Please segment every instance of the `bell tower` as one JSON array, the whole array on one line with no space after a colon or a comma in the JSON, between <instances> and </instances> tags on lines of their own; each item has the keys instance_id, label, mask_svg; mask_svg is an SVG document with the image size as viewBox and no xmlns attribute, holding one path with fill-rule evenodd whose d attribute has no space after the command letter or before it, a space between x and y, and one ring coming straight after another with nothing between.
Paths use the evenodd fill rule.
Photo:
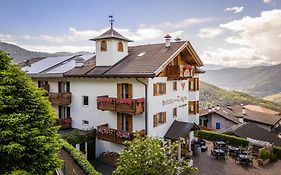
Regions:
<instances>
[{"instance_id":1,"label":"bell tower","mask_svg":"<svg viewBox=\"0 0 281 175\"><path fill-rule=\"evenodd\" d=\"M96 43L96 66L112 66L119 61L128 55L128 42L132 42L132 40L126 38L113 29L113 25L114 21L113 19L113 15L109 15L110 29L101 35L97 37L90 39L91 41L95 41Z\"/></svg>"}]
</instances>

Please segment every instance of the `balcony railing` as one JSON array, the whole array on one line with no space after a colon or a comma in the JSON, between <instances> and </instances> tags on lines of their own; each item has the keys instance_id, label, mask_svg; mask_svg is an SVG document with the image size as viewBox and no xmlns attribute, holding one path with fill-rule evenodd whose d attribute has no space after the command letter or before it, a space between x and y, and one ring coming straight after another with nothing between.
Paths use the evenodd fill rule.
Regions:
<instances>
[{"instance_id":1,"label":"balcony railing","mask_svg":"<svg viewBox=\"0 0 281 175\"><path fill-rule=\"evenodd\" d=\"M194 67L193 69L191 65L184 65L186 66L180 65L175 65L171 66L168 66L167 69L167 74L168 80L173 80L184 79L189 78L194 76Z\"/></svg>"},{"instance_id":2,"label":"balcony railing","mask_svg":"<svg viewBox=\"0 0 281 175\"><path fill-rule=\"evenodd\" d=\"M70 118L61 119L57 118L56 121L56 125L61 125L60 129L64 130L62 129L68 129L72 127L72 119Z\"/></svg>"},{"instance_id":3,"label":"balcony railing","mask_svg":"<svg viewBox=\"0 0 281 175\"><path fill-rule=\"evenodd\" d=\"M48 92L49 92L49 86L51 85L47 84L42 85L40 88L42 88Z\"/></svg>"},{"instance_id":4,"label":"balcony railing","mask_svg":"<svg viewBox=\"0 0 281 175\"><path fill-rule=\"evenodd\" d=\"M69 92L65 93L49 93L49 99L52 105L67 105L71 104L71 93Z\"/></svg>"},{"instance_id":5,"label":"balcony railing","mask_svg":"<svg viewBox=\"0 0 281 175\"><path fill-rule=\"evenodd\" d=\"M119 112L126 113L134 115L140 114L144 112L144 98L134 99L115 98L110 97L106 96L102 96L97 98L97 108L100 110L114 111Z\"/></svg>"},{"instance_id":6,"label":"balcony railing","mask_svg":"<svg viewBox=\"0 0 281 175\"><path fill-rule=\"evenodd\" d=\"M120 144L123 144L124 141L129 141L133 139L133 135L132 132L124 131L111 128L108 128L108 124L106 124L97 127L97 137L98 139L107 141Z\"/></svg>"}]
</instances>

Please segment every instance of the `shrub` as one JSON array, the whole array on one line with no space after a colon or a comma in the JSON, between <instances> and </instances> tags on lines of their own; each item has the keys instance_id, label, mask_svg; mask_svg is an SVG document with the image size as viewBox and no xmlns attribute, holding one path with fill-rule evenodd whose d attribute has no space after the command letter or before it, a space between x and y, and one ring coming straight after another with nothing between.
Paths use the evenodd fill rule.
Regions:
<instances>
[{"instance_id":1,"label":"shrub","mask_svg":"<svg viewBox=\"0 0 281 175\"><path fill-rule=\"evenodd\" d=\"M266 160L270 158L270 154L268 150L264 149L263 150L262 149L260 153L260 157L262 160Z\"/></svg>"},{"instance_id":2,"label":"shrub","mask_svg":"<svg viewBox=\"0 0 281 175\"><path fill-rule=\"evenodd\" d=\"M281 147L279 146L273 146L273 153L276 154L277 158L281 159Z\"/></svg>"},{"instance_id":3,"label":"shrub","mask_svg":"<svg viewBox=\"0 0 281 175\"><path fill-rule=\"evenodd\" d=\"M203 139L210 140L210 141L214 141L218 140L226 142L231 145L240 146L246 147L249 143L246 139L234 136L223 134L218 133L213 131L200 130L198 131L197 132L197 136Z\"/></svg>"},{"instance_id":4,"label":"shrub","mask_svg":"<svg viewBox=\"0 0 281 175\"><path fill-rule=\"evenodd\" d=\"M276 161L278 159L277 155L278 154L272 153L269 158L271 162Z\"/></svg>"},{"instance_id":5,"label":"shrub","mask_svg":"<svg viewBox=\"0 0 281 175\"><path fill-rule=\"evenodd\" d=\"M71 154L71 155L75 161L84 171L87 175L98 175L101 173L98 173L90 163L85 158L82 153L77 150L71 145L66 141L62 139L60 139L60 142L64 150Z\"/></svg>"}]
</instances>

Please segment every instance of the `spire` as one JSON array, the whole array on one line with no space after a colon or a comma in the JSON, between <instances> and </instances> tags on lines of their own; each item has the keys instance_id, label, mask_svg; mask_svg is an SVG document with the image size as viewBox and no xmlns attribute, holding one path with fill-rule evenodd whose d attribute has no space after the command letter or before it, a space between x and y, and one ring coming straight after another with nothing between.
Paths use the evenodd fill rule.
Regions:
<instances>
[{"instance_id":1,"label":"spire","mask_svg":"<svg viewBox=\"0 0 281 175\"><path fill-rule=\"evenodd\" d=\"M113 28L113 23L115 22L113 18L113 15L109 15L109 20L111 27L112 30Z\"/></svg>"}]
</instances>

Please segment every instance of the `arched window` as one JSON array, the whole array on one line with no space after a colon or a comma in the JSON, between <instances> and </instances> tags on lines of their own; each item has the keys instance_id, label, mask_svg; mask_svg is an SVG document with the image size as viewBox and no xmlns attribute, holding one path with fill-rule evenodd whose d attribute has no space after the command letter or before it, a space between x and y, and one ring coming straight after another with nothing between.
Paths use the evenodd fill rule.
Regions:
<instances>
[{"instance_id":1,"label":"arched window","mask_svg":"<svg viewBox=\"0 0 281 175\"><path fill-rule=\"evenodd\" d=\"M123 52L123 43L122 42L118 42L118 52Z\"/></svg>"},{"instance_id":2,"label":"arched window","mask_svg":"<svg viewBox=\"0 0 281 175\"><path fill-rule=\"evenodd\" d=\"M102 42L101 40L101 51L104 52L102 51L107 51L107 42L103 40Z\"/></svg>"}]
</instances>

